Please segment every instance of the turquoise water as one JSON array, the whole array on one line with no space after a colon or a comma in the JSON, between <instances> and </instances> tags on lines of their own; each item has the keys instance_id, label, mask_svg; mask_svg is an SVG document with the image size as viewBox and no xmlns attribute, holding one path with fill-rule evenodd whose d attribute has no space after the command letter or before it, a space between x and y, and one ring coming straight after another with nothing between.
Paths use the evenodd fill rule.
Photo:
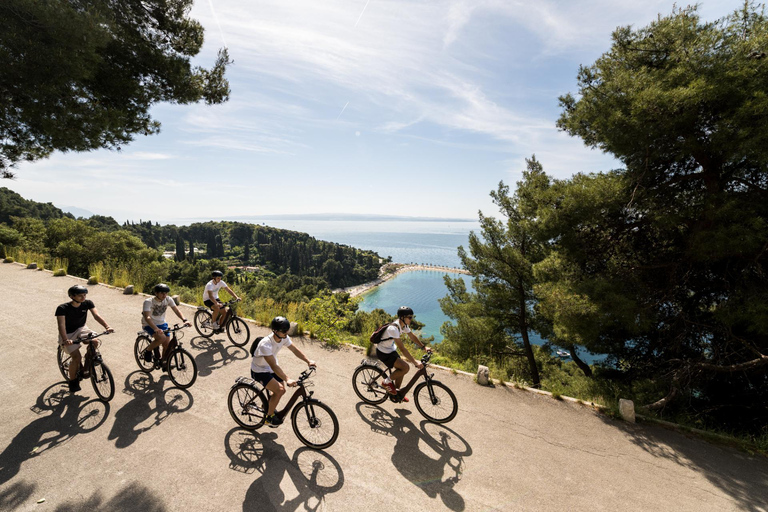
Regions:
<instances>
[{"instance_id":1,"label":"turquoise water","mask_svg":"<svg viewBox=\"0 0 768 512\"><path fill-rule=\"evenodd\" d=\"M470 231L479 231L478 222L353 221L291 220L267 220L266 225L308 233L316 238L375 251L382 257L392 256L393 261L401 263L422 263L455 267L462 267L456 251L461 244L466 248ZM414 309L417 320L425 325L421 333L425 337L435 336L435 343L443 340L440 329L443 323L450 320L440 309L438 300L449 293L443 282L444 271L414 271L401 274L365 294L360 307L365 311L381 308L393 315L401 305L407 305ZM580 355L588 364L600 359L580 351ZM452 272L451 277L462 277L470 288L472 277ZM542 345L545 341L533 332L531 338L532 343Z\"/></svg>"},{"instance_id":2,"label":"turquoise water","mask_svg":"<svg viewBox=\"0 0 768 512\"><path fill-rule=\"evenodd\" d=\"M377 287L363 296L363 301L359 307L364 311L370 311L377 308L383 309L391 314L395 313L400 306L409 306L414 310L416 320L426 325L421 332L423 337L435 336L435 342L443 341L439 331L442 324L450 319L441 312L438 300L446 296L448 291L443 282L444 272L418 270L403 273ZM450 273L451 277L461 277L470 288L472 277L462 274Z\"/></svg>"}]
</instances>

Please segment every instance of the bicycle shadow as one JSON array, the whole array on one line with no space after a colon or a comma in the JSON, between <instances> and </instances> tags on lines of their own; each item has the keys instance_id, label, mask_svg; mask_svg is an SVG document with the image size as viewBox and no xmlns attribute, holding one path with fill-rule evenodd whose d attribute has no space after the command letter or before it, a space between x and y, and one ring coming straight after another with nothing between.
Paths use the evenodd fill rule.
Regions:
<instances>
[{"instance_id":1,"label":"bicycle shadow","mask_svg":"<svg viewBox=\"0 0 768 512\"><path fill-rule=\"evenodd\" d=\"M246 360L251 356L245 347L239 347L229 344L230 342L225 338L206 338L202 336L196 336L190 339L190 346L201 353L195 355L198 377L205 377L211 375L214 370L224 367L234 362Z\"/></svg>"},{"instance_id":2,"label":"bicycle shadow","mask_svg":"<svg viewBox=\"0 0 768 512\"><path fill-rule=\"evenodd\" d=\"M8 481L16 475L24 461L40 455L67 442L76 435L92 432L104 424L109 414L110 405L97 399L89 400L81 395L69 394L66 383L62 381L46 388L29 410L41 416L47 411L51 413L34 420L20 431L0 455L0 485Z\"/></svg>"},{"instance_id":3,"label":"bicycle shadow","mask_svg":"<svg viewBox=\"0 0 768 512\"><path fill-rule=\"evenodd\" d=\"M163 390L165 377L155 381L152 375L137 370L126 376L124 393L132 395L132 399L115 412L115 420L107 440L115 440L116 448L126 448L135 442L139 435L157 426L174 414L184 412L190 409L194 402L192 395L186 390L173 387Z\"/></svg>"},{"instance_id":4,"label":"bicycle shadow","mask_svg":"<svg viewBox=\"0 0 768 512\"><path fill-rule=\"evenodd\" d=\"M465 500L454 488L461 478L463 472L464 458L472 454L472 449L465 439L448 427L425 420L421 422L418 429L407 417L412 411L400 408L395 410L397 417L380 407L360 402L356 407L359 416L370 425L373 432L394 437L396 442L391 460L396 469L407 479L422 490L431 498L440 497L445 506L455 511L462 511L465 507Z\"/></svg>"},{"instance_id":5,"label":"bicycle shadow","mask_svg":"<svg viewBox=\"0 0 768 512\"><path fill-rule=\"evenodd\" d=\"M344 474L338 462L331 456L323 451L316 451L304 446L295 451L293 457L289 457L284 447L274 441L279 437L273 432L254 432L238 427L229 431L225 439L225 450L230 460L230 469L249 474L255 472L260 474L247 490L243 503L242 511L295 511L301 506L304 510L313 511L325 506L325 495L340 490L344 484ZM298 495L288 499L280 486L287 473Z\"/></svg>"}]
</instances>

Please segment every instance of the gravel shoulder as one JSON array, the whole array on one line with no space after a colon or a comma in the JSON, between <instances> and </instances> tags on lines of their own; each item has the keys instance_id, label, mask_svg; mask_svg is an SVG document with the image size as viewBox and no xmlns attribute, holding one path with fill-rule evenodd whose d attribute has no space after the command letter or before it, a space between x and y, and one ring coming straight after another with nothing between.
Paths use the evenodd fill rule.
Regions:
<instances>
[{"instance_id":1,"label":"gravel shoulder","mask_svg":"<svg viewBox=\"0 0 768 512\"><path fill-rule=\"evenodd\" d=\"M351 386L351 374L364 356L353 348L327 349L317 342L300 338L294 342L320 365L312 391L335 411L342 428L337 443L324 452L309 450L299 442L288 423L276 429L263 428L253 433L236 427L227 410L226 396L236 377L249 374L248 350L233 346L224 336L206 341L189 328L183 342L198 364L198 381L188 390L176 390L164 375L139 373L132 352L144 296L128 296L104 286L90 286L89 298L117 332L106 338L101 351L114 374L117 392L108 405L97 400L89 381L80 393L70 397L56 366L55 306L67 300L66 289L79 280L26 269L16 264L0 264L0 280L6 301L6 313L0 320L0 344L5 348L0 387L0 510L220 511L367 510L680 510L768 510L768 461L655 426L616 422L586 407L515 389L480 387L467 377L436 370L436 377L450 387L459 399L458 417L444 427L424 421L412 403L371 406L359 402ZM304 364L284 350L279 359L290 375L298 375ZM252 337L267 334L266 329L251 324Z\"/></svg>"}]
</instances>

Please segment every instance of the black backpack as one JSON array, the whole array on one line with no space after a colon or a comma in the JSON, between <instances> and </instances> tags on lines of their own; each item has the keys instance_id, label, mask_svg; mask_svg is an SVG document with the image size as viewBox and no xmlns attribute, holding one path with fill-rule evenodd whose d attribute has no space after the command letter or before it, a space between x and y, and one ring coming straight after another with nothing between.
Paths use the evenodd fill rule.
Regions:
<instances>
[{"instance_id":1,"label":"black backpack","mask_svg":"<svg viewBox=\"0 0 768 512\"><path fill-rule=\"evenodd\" d=\"M374 344L378 344L379 342L389 340L394 337L382 338L387 328L395 322L390 323L386 323L379 327L371 334L370 338L370 342Z\"/></svg>"},{"instance_id":2,"label":"black backpack","mask_svg":"<svg viewBox=\"0 0 768 512\"><path fill-rule=\"evenodd\" d=\"M253 356L256 350L259 343L263 338L264 337L257 337L252 344L250 348L250 352L251 356Z\"/></svg>"}]
</instances>

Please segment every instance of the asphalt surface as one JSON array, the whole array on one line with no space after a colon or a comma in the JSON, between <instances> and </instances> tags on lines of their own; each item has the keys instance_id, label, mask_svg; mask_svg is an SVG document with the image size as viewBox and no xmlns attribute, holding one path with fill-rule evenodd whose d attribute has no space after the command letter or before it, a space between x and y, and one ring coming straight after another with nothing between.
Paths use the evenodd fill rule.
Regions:
<instances>
[{"instance_id":1,"label":"asphalt surface","mask_svg":"<svg viewBox=\"0 0 768 512\"><path fill-rule=\"evenodd\" d=\"M0 389L0 510L54 511L159 511L474 510L768 510L768 461L655 426L628 424L610 419L589 408L506 387L483 388L467 377L437 370L436 378L448 385L459 399L459 412L453 421L443 426L425 422L412 403L369 406L359 401L351 386L351 374L364 356L351 348L329 349L314 340L293 339L319 366L313 389L316 397L333 407L342 428L337 442L325 451L314 451L302 446L289 424L250 432L236 427L228 412L226 398L234 379L249 372L249 354L221 336L210 342L188 329L182 342L195 358L199 369L197 382L186 391L176 389L158 370L148 376L140 372L132 355L144 296L128 296L104 286L90 286L89 297L117 333L104 338L101 352L114 373L117 391L109 404L98 401L89 381L77 395L69 396L56 364L55 306L67 300L66 289L80 280L27 269L17 264L0 264L0 281L6 308L0 320L0 343L4 350ZM278 358L291 376L297 376L305 365L286 350ZM266 334L266 329L251 324L251 336Z\"/></svg>"}]
</instances>

